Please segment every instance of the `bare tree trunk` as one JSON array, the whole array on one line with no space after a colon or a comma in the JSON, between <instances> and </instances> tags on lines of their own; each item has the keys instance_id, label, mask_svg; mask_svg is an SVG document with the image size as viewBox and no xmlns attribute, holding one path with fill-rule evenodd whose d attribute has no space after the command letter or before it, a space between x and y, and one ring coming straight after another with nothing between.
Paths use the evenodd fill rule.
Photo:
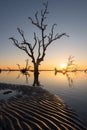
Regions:
<instances>
[{"instance_id":1,"label":"bare tree trunk","mask_svg":"<svg viewBox=\"0 0 87 130\"><path fill-rule=\"evenodd\" d=\"M39 77L39 63L35 62L37 63L34 63L34 79L33 86L40 86Z\"/></svg>"}]
</instances>

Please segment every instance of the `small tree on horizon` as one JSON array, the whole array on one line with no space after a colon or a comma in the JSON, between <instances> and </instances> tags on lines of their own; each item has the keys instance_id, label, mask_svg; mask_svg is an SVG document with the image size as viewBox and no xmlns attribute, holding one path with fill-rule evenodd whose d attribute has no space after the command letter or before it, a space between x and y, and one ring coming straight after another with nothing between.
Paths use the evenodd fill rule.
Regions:
<instances>
[{"instance_id":1,"label":"small tree on horizon","mask_svg":"<svg viewBox=\"0 0 87 130\"><path fill-rule=\"evenodd\" d=\"M16 39L13 37L8 38L11 39L16 47L17 47L22 50L26 52L28 56L32 59L32 62L34 66L34 76L35 80L38 80L39 68L40 63L43 61L46 54L46 51L49 45L54 41L61 38L63 36L69 36L65 33L58 34L60 33L58 33L54 35L54 29L56 25L57 24L54 24L52 25L50 33L46 34L47 26L48 26L45 22L46 19L48 14L49 14L48 9L48 2L43 4L44 7L45 8L40 11L40 18L38 15L38 10L35 14L35 20L34 20L30 17L27 18L31 21L32 25L36 26L40 31L40 36L39 38L35 32L34 33L34 44L32 43L27 42L24 35L24 31L19 28L17 28L18 31L21 36L23 41L21 42L20 42ZM36 58L35 51L36 45L38 48L37 47L38 51L37 57ZM39 82L37 81L34 82L38 82L35 84L39 85Z\"/></svg>"},{"instance_id":2,"label":"small tree on horizon","mask_svg":"<svg viewBox=\"0 0 87 130\"><path fill-rule=\"evenodd\" d=\"M67 71L71 70L76 69L76 64L74 63L75 59L74 61L74 56L71 56L71 54L68 58L66 69Z\"/></svg>"}]
</instances>

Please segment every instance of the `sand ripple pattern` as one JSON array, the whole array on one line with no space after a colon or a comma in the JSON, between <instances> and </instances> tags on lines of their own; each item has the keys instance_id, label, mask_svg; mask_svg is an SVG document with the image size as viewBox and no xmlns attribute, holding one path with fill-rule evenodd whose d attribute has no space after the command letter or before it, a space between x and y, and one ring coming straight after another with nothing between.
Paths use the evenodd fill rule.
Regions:
<instances>
[{"instance_id":1,"label":"sand ripple pattern","mask_svg":"<svg viewBox=\"0 0 87 130\"><path fill-rule=\"evenodd\" d=\"M18 95L18 94L14 97L12 97L7 100L0 100L0 126L1 126L0 130L86 130L86 128L83 123L79 118L75 112L71 109L67 107L67 106L60 98L53 95L39 87L35 88L26 86L15 86L8 85L6 86L12 89L17 89L18 91L22 91L22 93Z\"/></svg>"}]
</instances>

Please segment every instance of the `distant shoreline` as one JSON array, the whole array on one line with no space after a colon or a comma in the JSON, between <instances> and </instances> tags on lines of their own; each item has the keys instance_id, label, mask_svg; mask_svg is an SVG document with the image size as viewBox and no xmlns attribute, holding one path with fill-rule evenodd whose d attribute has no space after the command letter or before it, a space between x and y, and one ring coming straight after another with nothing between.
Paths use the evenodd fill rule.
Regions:
<instances>
[{"instance_id":1,"label":"distant shoreline","mask_svg":"<svg viewBox=\"0 0 87 130\"><path fill-rule=\"evenodd\" d=\"M2 71L21 71L18 69L0 69ZM38 71L55 71L55 69L41 69ZM84 69L79 70L81 69L75 71L78 72L84 72L86 70ZM34 70L32 69L28 70L26 71L34 72ZM63 70L59 69L58 72L62 71ZM74 72L72 71L66 71L69 72Z\"/></svg>"}]
</instances>

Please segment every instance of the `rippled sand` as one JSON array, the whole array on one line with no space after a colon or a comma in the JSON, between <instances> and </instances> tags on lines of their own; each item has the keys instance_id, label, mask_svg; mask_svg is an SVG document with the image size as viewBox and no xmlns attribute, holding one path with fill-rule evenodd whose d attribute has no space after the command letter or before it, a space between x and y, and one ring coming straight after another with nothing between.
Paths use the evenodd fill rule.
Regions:
<instances>
[{"instance_id":1,"label":"rippled sand","mask_svg":"<svg viewBox=\"0 0 87 130\"><path fill-rule=\"evenodd\" d=\"M8 96L9 92L15 93L13 92L16 91L16 94L12 96L12 94L9 98L1 99L0 102L0 130L86 130L86 128L75 112L70 108L58 97L52 94L40 87L35 87L16 85L4 84L0 84L0 91L3 90L5 91L3 93L6 97L6 93Z\"/></svg>"}]
</instances>

